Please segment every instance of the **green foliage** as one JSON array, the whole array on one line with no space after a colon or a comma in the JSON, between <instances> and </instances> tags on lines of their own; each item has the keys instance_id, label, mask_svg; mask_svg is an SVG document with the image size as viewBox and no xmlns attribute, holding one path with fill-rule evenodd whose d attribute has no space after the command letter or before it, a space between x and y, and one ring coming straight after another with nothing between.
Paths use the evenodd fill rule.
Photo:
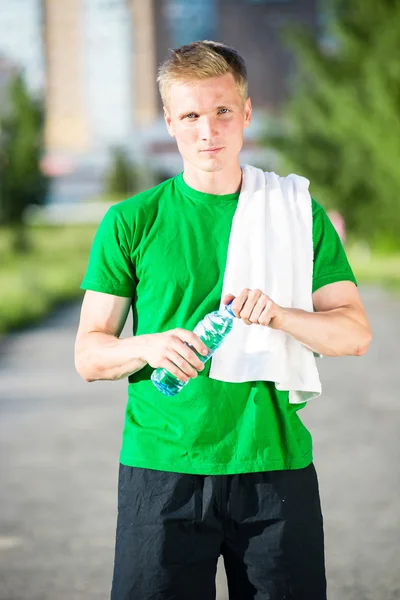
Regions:
<instances>
[{"instance_id":1,"label":"green foliage","mask_svg":"<svg viewBox=\"0 0 400 600\"><path fill-rule=\"evenodd\" d=\"M109 173L107 174L106 185L106 193L113 196L128 197L142 190L142 179L138 168L130 159L126 151L121 148L117 147L111 151L111 164Z\"/></svg>"},{"instance_id":2,"label":"green foliage","mask_svg":"<svg viewBox=\"0 0 400 600\"><path fill-rule=\"evenodd\" d=\"M41 103L29 95L21 75L17 75L11 82L9 89L9 109L0 115L0 223L21 226L25 208L30 204L39 204L44 202L47 192L48 180L41 171L40 162L43 151L43 129L44 113Z\"/></svg>"},{"instance_id":3,"label":"green foliage","mask_svg":"<svg viewBox=\"0 0 400 600\"><path fill-rule=\"evenodd\" d=\"M103 200L112 202L119 201L159 184L172 175L160 168L155 168L147 164L139 164L130 159L128 153L123 149L119 147L114 147L111 153L111 162L109 171L106 177L106 187L105 194L102 195Z\"/></svg>"},{"instance_id":4,"label":"green foliage","mask_svg":"<svg viewBox=\"0 0 400 600\"><path fill-rule=\"evenodd\" d=\"M298 33L292 38L299 64L299 75L294 92L285 112L282 135L267 135L266 143L277 150L284 160L285 169L302 174L311 180L313 195L328 207L338 209L344 217L349 231L375 244L382 244L382 239L391 240L390 244L400 246L400 64L399 56L400 40L400 3L396 0L332 0L336 17L330 32L335 38L335 50L329 52L315 40L305 34Z\"/></svg>"},{"instance_id":5,"label":"green foliage","mask_svg":"<svg viewBox=\"0 0 400 600\"><path fill-rule=\"evenodd\" d=\"M368 244L361 244L356 242L347 246L346 251L358 282L361 284L368 284L379 285L385 287L398 295L400 294L400 254L399 250L390 254L378 252L372 252Z\"/></svg>"},{"instance_id":6,"label":"green foliage","mask_svg":"<svg viewBox=\"0 0 400 600\"><path fill-rule=\"evenodd\" d=\"M0 290L0 335L44 317L57 304L81 298L83 293L79 288L87 265L88 255L96 228L94 225L78 225L74 226L53 226L27 227L31 242L29 252L24 255L14 253L13 238L13 229L4 227L0 228Z\"/></svg>"}]
</instances>

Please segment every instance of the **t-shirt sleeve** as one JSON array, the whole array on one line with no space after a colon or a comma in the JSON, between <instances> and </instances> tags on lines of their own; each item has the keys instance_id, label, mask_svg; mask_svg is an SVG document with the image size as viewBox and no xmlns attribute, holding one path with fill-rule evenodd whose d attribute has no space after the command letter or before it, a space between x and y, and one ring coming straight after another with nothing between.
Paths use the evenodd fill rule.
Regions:
<instances>
[{"instance_id":1,"label":"t-shirt sleeve","mask_svg":"<svg viewBox=\"0 0 400 600\"><path fill-rule=\"evenodd\" d=\"M126 230L127 228L122 219L114 207L111 207L102 220L95 235L91 248L87 270L80 287L81 289L101 292L123 297L132 297L135 287L134 269L131 260L130 245L128 241L129 237Z\"/></svg>"},{"instance_id":2,"label":"t-shirt sleeve","mask_svg":"<svg viewBox=\"0 0 400 600\"><path fill-rule=\"evenodd\" d=\"M339 236L323 207L313 199L313 235L314 257L313 280L313 292L325 285L339 281L351 281L357 285L356 279L348 261L345 251Z\"/></svg>"}]
</instances>

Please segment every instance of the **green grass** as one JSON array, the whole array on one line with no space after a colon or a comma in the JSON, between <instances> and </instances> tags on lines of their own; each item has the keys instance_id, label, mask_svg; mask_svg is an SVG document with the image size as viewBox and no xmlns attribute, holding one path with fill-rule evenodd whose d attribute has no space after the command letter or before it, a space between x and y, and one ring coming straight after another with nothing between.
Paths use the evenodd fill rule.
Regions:
<instances>
[{"instance_id":1,"label":"green grass","mask_svg":"<svg viewBox=\"0 0 400 600\"><path fill-rule=\"evenodd\" d=\"M387 253L372 252L366 245L358 244L353 244L346 249L349 260L357 279L360 284L367 283L381 285L396 293L400 293L400 251Z\"/></svg>"},{"instance_id":2,"label":"green grass","mask_svg":"<svg viewBox=\"0 0 400 600\"><path fill-rule=\"evenodd\" d=\"M0 266L0 334L37 320L46 315L56 305L82 296L82 292L79 288L87 263L89 251L96 226L75 226L30 227L27 231L31 249L25 254L18 254L13 251L11 231L5 228L0 229L0 255L2 259Z\"/></svg>"}]
</instances>

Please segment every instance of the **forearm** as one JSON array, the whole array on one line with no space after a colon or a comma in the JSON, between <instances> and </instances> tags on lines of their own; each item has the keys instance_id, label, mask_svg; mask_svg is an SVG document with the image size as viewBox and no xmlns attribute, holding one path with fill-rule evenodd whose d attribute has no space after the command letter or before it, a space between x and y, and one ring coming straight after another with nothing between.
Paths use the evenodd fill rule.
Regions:
<instances>
[{"instance_id":1,"label":"forearm","mask_svg":"<svg viewBox=\"0 0 400 600\"><path fill-rule=\"evenodd\" d=\"M358 321L354 310L350 307L343 307L324 312L308 312L303 310L287 308L283 309L284 315L280 329L286 332L312 350L317 353L328 356L336 356L351 355L358 356L364 354L368 348L371 338L371 333L368 327Z\"/></svg>"},{"instance_id":2,"label":"forearm","mask_svg":"<svg viewBox=\"0 0 400 600\"><path fill-rule=\"evenodd\" d=\"M107 380L118 380L138 371L144 367L147 363L143 357L145 344L147 336L145 335L120 339L113 335L101 332L91 332L83 335L76 345L75 362L77 371L86 381Z\"/></svg>"}]
</instances>

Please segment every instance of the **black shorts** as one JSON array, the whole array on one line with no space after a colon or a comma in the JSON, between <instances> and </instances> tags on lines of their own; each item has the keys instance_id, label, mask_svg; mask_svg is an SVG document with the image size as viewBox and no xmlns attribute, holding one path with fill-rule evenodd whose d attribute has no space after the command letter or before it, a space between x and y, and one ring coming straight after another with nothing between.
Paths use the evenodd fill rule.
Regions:
<instances>
[{"instance_id":1,"label":"black shorts","mask_svg":"<svg viewBox=\"0 0 400 600\"><path fill-rule=\"evenodd\" d=\"M216 568L219 555L223 556L228 583L230 600L326 600L323 529L317 478L313 463L304 469L215 476L199 476L120 466L119 481L119 502L114 571L111 600L214 600Z\"/></svg>"}]
</instances>

